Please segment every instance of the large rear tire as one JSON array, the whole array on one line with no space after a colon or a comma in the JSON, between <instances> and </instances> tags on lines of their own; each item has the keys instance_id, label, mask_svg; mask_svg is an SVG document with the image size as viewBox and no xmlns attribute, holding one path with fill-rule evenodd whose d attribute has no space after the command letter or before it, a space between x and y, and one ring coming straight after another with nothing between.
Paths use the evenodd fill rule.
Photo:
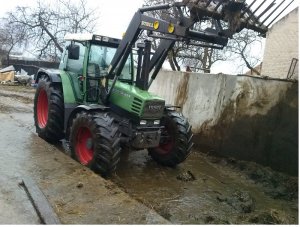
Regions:
<instances>
[{"instance_id":1,"label":"large rear tire","mask_svg":"<svg viewBox=\"0 0 300 227\"><path fill-rule=\"evenodd\" d=\"M64 105L63 94L62 89L60 84L56 83L51 83L47 76L42 76L39 80L35 95L34 102L34 118L36 130L37 134L42 138L49 142L53 143L58 141L64 137L63 127L64 121Z\"/></svg>"},{"instance_id":2,"label":"large rear tire","mask_svg":"<svg viewBox=\"0 0 300 227\"><path fill-rule=\"evenodd\" d=\"M114 119L107 114L90 114L83 112L77 114L72 123L70 134L70 145L72 157L80 163L85 166L86 166L105 177L108 176L114 172L118 163L120 159L120 154L121 150L120 143L120 134L118 130L118 125L114 121Z\"/></svg>"},{"instance_id":3,"label":"large rear tire","mask_svg":"<svg viewBox=\"0 0 300 227\"><path fill-rule=\"evenodd\" d=\"M148 149L150 156L156 161L160 164L167 166L173 167L184 161L189 155L191 151L193 145L192 140L193 135L191 131L191 127L188 122L186 118L180 113L176 112L177 111L166 110L163 117L161 121L161 125L165 127L162 132L160 143L158 147Z\"/></svg>"}]
</instances>

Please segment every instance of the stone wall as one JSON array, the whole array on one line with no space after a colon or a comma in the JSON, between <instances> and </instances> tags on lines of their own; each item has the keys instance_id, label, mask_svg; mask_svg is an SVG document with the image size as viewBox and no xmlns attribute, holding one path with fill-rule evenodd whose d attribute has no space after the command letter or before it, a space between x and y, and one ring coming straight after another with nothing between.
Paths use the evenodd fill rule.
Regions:
<instances>
[{"instance_id":1,"label":"stone wall","mask_svg":"<svg viewBox=\"0 0 300 227\"><path fill-rule=\"evenodd\" d=\"M272 26L268 33L267 32L265 51L263 60L262 71L262 75L275 77L278 78L286 78L293 58L298 59L298 48L299 36L298 29L299 25L298 18L298 8L294 10ZM291 77L298 80L298 70L299 64L295 67L295 74Z\"/></svg>"},{"instance_id":2,"label":"stone wall","mask_svg":"<svg viewBox=\"0 0 300 227\"><path fill-rule=\"evenodd\" d=\"M218 75L165 71L161 71L150 90L166 99L166 103L181 106L183 114L187 117L192 125L195 136L195 141L199 144L211 146L216 154L254 161L291 174L298 174L298 83L273 79L265 79L247 76L239 76L219 74Z\"/></svg>"}]
</instances>

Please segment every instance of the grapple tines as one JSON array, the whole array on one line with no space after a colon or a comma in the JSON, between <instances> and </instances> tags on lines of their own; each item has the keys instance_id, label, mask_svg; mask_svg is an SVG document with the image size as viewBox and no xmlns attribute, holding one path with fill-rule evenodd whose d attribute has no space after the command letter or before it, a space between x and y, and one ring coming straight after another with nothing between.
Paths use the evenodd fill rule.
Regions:
<instances>
[{"instance_id":1,"label":"grapple tines","mask_svg":"<svg viewBox=\"0 0 300 227\"><path fill-rule=\"evenodd\" d=\"M189 9L191 17L195 22L209 19L213 19L221 21L228 23L228 27L224 32L229 38L235 33L240 31L244 28L250 29L260 33L261 36L265 36L269 26L277 19L294 0L288 0L287 4L283 4L287 1L283 0L279 3L276 3L276 0L262 1L257 4L257 0L248 1L248 5L245 0L185 0L181 3ZM277 12L281 9L279 8L284 8L279 12Z\"/></svg>"}]
</instances>

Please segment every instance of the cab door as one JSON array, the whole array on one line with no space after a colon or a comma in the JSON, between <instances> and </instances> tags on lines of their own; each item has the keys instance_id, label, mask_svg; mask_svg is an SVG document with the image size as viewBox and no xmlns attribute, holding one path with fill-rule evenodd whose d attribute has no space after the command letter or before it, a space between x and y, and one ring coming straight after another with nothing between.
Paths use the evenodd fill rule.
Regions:
<instances>
[{"instance_id":1,"label":"cab door","mask_svg":"<svg viewBox=\"0 0 300 227\"><path fill-rule=\"evenodd\" d=\"M67 74L71 83L75 96L76 101L80 103L82 103L84 99L84 66L86 50L86 45L85 43L77 42L72 41L67 44L67 49L66 47L65 52L63 55L65 60L61 62L60 68L64 66L64 70Z\"/></svg>"}]
</instances>

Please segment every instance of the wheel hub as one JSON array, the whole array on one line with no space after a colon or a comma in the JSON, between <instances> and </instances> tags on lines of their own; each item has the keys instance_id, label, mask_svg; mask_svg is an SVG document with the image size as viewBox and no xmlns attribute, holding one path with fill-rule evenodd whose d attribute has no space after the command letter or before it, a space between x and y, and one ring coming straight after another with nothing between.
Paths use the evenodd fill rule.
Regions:
<instances>
[{"instance_id":1,"label":"wheel hub","mask_svg":"<svg viewBox=\"0 0 300 227\"><path fill-rule=\"evenodd\" d=\"M77 158L80 163L84 165L87 165L92 161L94 153L93 147L92 134L90 130L86 127L80 127L77 132L76 142L76 146L75 146Z\"/></svg>"},{"instance_id":2,"label":"wheel hub","mask_svg":"<svg viewBox=\"0 0 300 227\"><path fill-rule=\"evenodd\" d=\"M92 139L90 138L88 138L86 142L86 148L90 150L91 150L93 146Z\"/></svg>"},{"instance_id":3,"label":"wheel hub","mask_svg":"<svg viewBox=\"0 0 300 227\"><path fill-rule=\"evenodd\" d=\"M169 154L172 150L175 144L174 137L173 139L172 132L169 127L166 126L163 132L162 133L161 142L160 140L160 145L158 147L157 152L163 155L165 155Z\"/></svg>"}]
</instances>

